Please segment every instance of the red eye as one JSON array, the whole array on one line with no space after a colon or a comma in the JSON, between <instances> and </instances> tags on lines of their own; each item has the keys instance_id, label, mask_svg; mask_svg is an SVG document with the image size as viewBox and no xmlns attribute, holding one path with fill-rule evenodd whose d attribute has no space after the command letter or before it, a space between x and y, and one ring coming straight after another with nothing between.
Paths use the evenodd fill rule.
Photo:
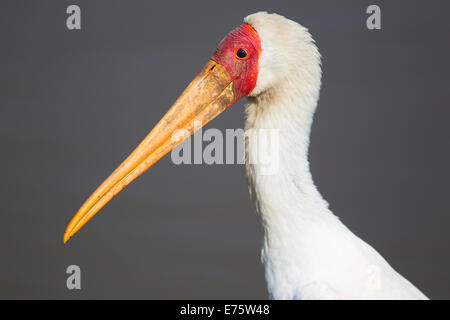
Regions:
<instances>
[{"instance_id":1,"label":"red eye","mask_svg":"<svg viewBox=\"0 0 450 320\"><path fill-rule=\"evenodd\" d=\"M235 51L235 55L238 59L243 60L244 60L248 59L249 55L247 51L243 48L239 48Z\"/></svg>"}]
</instances>

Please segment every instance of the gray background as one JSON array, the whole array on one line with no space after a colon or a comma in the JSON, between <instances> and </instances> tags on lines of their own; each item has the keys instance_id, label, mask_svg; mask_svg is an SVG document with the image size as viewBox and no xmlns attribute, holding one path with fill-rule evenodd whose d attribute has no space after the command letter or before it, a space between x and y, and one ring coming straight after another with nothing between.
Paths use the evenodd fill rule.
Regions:
<instances>
[{"instance_id":1,"label":"gray background","mask_svg":"<svg viewBox=\"0 0 450 320\"><path fill-rule=\"evenodd\" d=\"M444 1L219 1L164 1L159 4L146 1L2 1L0 5L0 175L0 298L267 298L260 257L260 231L248 194L243 165L174 165L167 156L113 200L66 245L62 245L62 236L67 223L85 199L149 131L211 55L217 43L248 14L262 10L280 13L307 26L316 40L323 57L323 87L313 129L310 157L315 182L335 213L357 234L380 251L393 266L432 298L450 298L450 206L448 194L450 184L449 115L450 4ZM244 127L242 100L207 126L220 129ZM382 7L382 31L368 31L365 26L365 9L374 2ZM82 8L82 31L67 31L65 23L67 6L74 2ZM76 264L82 268L82 291L66 290L66 266Z\"/></svg>"}]
</instances>

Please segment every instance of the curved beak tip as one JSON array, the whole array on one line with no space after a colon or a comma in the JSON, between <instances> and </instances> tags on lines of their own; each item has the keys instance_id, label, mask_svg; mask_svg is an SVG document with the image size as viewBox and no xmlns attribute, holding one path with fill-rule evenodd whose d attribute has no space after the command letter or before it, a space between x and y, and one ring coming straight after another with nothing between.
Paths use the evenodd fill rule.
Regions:
<instances>
[{"instance_id":1,"label":"curved beak tip","mask_svg":"<svg viewBox=\"0 0 450 320\"><path fill-rule=\"evenodd\" d=\"M66 242L70 239L70 235L66 233L64 233L63 240L64 245L66 243L68 243Z\"/></svg>"}]
</instances>

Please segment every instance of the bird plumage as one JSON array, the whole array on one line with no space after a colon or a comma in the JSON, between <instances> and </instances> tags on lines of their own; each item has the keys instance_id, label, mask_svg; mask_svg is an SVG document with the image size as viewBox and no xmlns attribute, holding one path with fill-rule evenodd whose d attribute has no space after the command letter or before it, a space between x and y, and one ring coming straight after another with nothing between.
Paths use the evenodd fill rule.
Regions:
<instances>
[{"instance_id":1,"label":"bird plumage","mask_svg":"<svg viewBox=\"0 0 450 320\"><path fill-rule=\"evenodd\" d=\"M222 40L213 55L157 124L129 156L103 182L83 204L68 224L62 240L66 242L73 236L116 195L171 150L198 129L197 124L205 125L244 96L248 96L246 126L247 134L251 131L246 140L246 166L250 192L255 203L264 232L262 256L270 297L277 299L427 299L422 293L395 271L389 265L374 249L350 232L330 210L315 186L309 169L308 154L310 130L319 95L321 80L320 53L307 29L279 15L260 12L247 17L244 25L238 27ZM268 159L277 163L267 170L267 161L259 156L269 155ZM266 139L261 140L261 129L266 133Z\"/></svg>"},{"instance_id":2,"label":"bird plumage","mask_svg":"<svg viewBox=\"0 0 450 320\"><path fill-rule=\"evenodd\" d=\"M270 297L276 299L427 299L422 293L398 273L371 247L351 232L330 210L314 184L309 168L308 153L310 130L319 95L321 80L320 54L308 30L300 25L279 15L261 12L245 17L245 22L250 24L259 34L262 49L256 86L249 95L246 107L246 130L272 129L278 132L277 146L268 138L266 148L278 152L278 170L271 174L264 174L262 163L246 163L249 186L263 229L263 242L262 257ZM247 159L258 146L247 139L246 148Z\"/></svg>"}]
</instances>

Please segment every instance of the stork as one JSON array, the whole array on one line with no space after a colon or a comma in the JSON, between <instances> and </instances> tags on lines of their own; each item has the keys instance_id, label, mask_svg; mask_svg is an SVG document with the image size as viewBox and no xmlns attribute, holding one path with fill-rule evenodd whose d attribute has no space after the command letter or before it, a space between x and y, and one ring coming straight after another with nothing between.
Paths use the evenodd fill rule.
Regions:
<instances>
[{"instance_id":1,"label":"stork","mask_svg":"<svg viewBox=\"0 0 450 320\"><path fill-rule=\"evenodd\" d=\"M305 27L280 15L260 12L245 17L243 24L227 35L220 43L212 57L149 134L125 160L90 196L71 220L64 234L65 243L112 198L166 154L198 129L193 123L200 120L203 126L241 98L247 96L245 129L274 129L279 131L279 169L274 174L263 174L261 164L246 162L246 168L250 193L255 205L263 231L262 259L270 298L277 299L428 299L425 295L392 268L378 252L350 231L331 211L314 184L309 168L308 155L309 138L313 115L317 105L321 83L321 57L313 39ZM181 128L189 133L176 139L172 139L173 132ZM250 154L256 146L249 139L246 143L246 155Z\"/></svg>"}]
</instances>

